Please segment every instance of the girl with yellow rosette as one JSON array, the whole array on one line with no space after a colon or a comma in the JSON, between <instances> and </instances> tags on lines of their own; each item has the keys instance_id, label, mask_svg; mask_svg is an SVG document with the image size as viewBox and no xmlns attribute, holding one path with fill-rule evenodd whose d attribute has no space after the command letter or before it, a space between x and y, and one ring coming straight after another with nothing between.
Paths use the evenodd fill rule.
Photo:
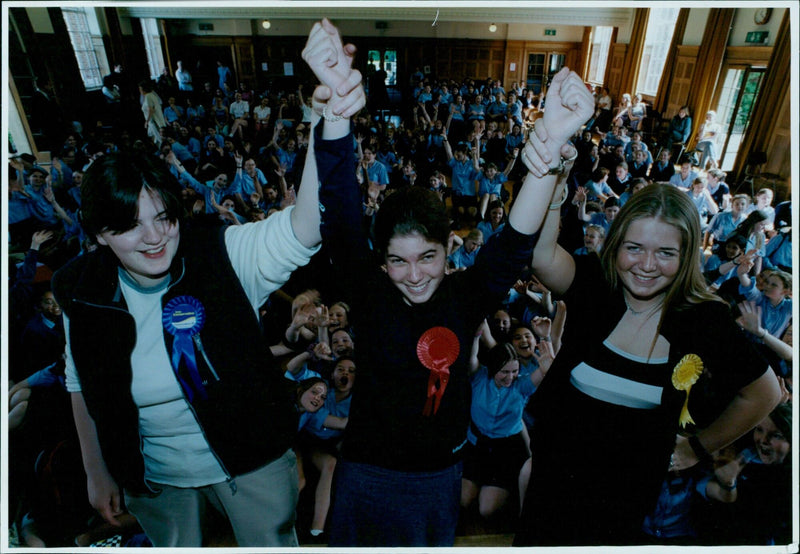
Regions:
<instances>
[{"instance_id":1,"label":"girl with yellow rosette","mask_svg":"<svg viewBox=\"0 0 800 554\"><path fill-rule=\"evenodd\" d=\"M536 278L567 302L569 316L560 352L531 404L536 422L531 437L533 467L515 545L616 545L650 543L641 530L644 516L652 510L667 472L683 470L710 459L710 453L733 442L763 419L781 398L777 378L736 326L726 304L707 291L699 265L700 227L698 215L687 195L671 186L650 185L633 195L613 222L601 256L572 257L557 244L559 209L549 209L531 263ZM533 132L523 158L534 175L542 163L552 165L545 153L546 133ZM566 183L560 180L554 188L553 199L560 199Z\"/></svg>"}]
</instances>

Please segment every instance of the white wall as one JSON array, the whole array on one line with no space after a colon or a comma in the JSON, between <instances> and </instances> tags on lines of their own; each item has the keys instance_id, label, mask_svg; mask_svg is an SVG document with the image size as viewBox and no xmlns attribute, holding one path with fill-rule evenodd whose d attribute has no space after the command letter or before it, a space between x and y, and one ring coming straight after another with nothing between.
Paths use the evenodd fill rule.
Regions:
<instances>
[{"instance_id":1,"label":"white wall","mask_svg":"<svg viewBox=\"0 0 800 554\"><path fill-rule=\"evenodd\" d=\"M785 8L781 8L773 9L770 19L767 24L761 25L757 25L754 21L755 8L741 8L736 11L732 25L732 28L729 40L728 46L754 46L745 42L747 33L755 31L764 31L769 32L768 41L762 45L768 46L774 44L785 10Z\"/></svg>"}]
</instances>

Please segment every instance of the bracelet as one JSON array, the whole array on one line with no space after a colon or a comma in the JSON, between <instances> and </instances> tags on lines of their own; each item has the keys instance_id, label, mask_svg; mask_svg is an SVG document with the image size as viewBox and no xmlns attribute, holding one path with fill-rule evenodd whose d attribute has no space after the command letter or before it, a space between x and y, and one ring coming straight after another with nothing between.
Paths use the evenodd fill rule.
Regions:
<instances>
[{"instance_id":1,"label":"bracelet","mask_svg":"<svg viewBox=\"0 0 800 554\"><path fill-rule=\"evenodd\" d=\"M551 342L551 337L549 336L545 337L539 337L539 341L542 342Z\"/></svg>"},{"instance_id":2,"label":"bracelet","mask_svg":"<svg viewBox=\"0 0 800 554\"><path fill-rule=\"evenodd\" d=\"M333 123L334 122L335 122L339 121L344 118L340 115L338 115L332 116L328 114L328 106L327 104L323 107L322 116L326 121Z\"/></svg>"},{"instance_id":3,"label":"bracelet","mask_svg":"<svg viewBox=\"0 0 800 554\"><path fill-rule=\"evenodd\" d=\"M548 210L556 210L560 208L565 202L568 196L568 190L566 186L563 189L563 193L561 199L558 201L550 204Z\"/></svg>"},{"instance_id":4,"label":"bracelet","mask_svg":"<svg viewBox=\"0 0 800 554\"><path fill-rule=\"evenodd\" d=\"M763 329L763 332L758 338L763 340L767 335L768 333L766 329Z\"/></svg>"},{"instance_id":5,"label":"bracelet","mask_svg":"<svg viewBox=\"0 0 800 554\"><path fill-rule=\"evenodd\" d=\"M700 462L709 463L713 461L713 459L711 455L700 442L697 435L693 435L688 438L688 443Z\"/></svg>"},{"instance_id":6,"label":"bracelet","mask_svg":"<svg viewBox=\"0 0 800 554\"><path fill-rule=\"evenodd\" d=\"M737 487L737 482L735 479L732 484L733 485L727 485L715 478L715 479L720 487L724 490L728 491L732 491L736 489Z\"/></svg>"},{"instance_id":7,"label":"bracelet","mask_svg":"<svg viewBox=\"0 0 800 554\"><path fill-rule=\"evenodd\" d=\"M569 158L565 158L561 155L558 165L549 169L548 174L551 175L563 175L566 170L566 166L574 162L578 155L576 150L575 154Z\"/></svg>"}]
</instances>

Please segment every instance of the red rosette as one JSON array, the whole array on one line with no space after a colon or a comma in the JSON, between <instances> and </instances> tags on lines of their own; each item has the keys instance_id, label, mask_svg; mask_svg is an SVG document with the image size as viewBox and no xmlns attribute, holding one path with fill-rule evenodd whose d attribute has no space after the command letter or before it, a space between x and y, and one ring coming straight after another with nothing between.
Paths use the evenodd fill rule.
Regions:
<instances>
[{"instance_id":1,"label":"red rosette","mask_svg":"<svg viewBox=\"0 0 800 554\"><path fill-rule=\"evenodd\" d=\"M449 380L449 369L459 356L460 344L455 333L446 327L434 327L422 334L417 345L417 354L420 361L430 372L427 390L427 400L423 411L424 415L429 416L436 413Z\"/></svg>"}]
</instances>

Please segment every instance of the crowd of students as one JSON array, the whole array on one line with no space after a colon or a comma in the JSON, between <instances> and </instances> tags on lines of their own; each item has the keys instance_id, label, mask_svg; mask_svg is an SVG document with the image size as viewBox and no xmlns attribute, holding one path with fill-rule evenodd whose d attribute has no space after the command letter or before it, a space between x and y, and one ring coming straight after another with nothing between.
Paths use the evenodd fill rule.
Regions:
<instances>
[{"instance_id":1,"label":"crowd of students","mask_svg":"<svg viewBox=\"0 0 800 554\"><path fill-rule=\"evenodd\" d=\"M244 86L198 89L140 84L144 126L117 125L100 137L70 130L48 169L26 155L9 161L10 525L29 546L67 546L106 534L160 546L199 545L210 533L183 491L226 511L239 545L296 545L294 506L307 502L310 521L299 521L304 541L338 545L452 545L459 518L475 510L491 524L513 519L518 544L783 544L790 540L791 340L791 220L788 202L772 208L772 190L731 196L723 171L697 169L689 156L671 161L673 135L662 145L641 134L646 110L638 94L613 111L607 89L592 96L575 74L558 73L547 96L491 79L454 81L416 75L396 118L369 114L351 53L328 21L315 25L303 56L323 87L255 93ZM680 410L681 397L664 392L664 411L624 404L614 386L598 385L586 366L637 364L676 365L669 343L696 344L677 332L673 306L714 303L716 292L734 313L701 309L705 324L721 328L707 337L748 337L737 346L753 367L732 370L730 384L700 380L687 405L696 418L691 453L664 418ZM600 261L622 273L622 250L640 225L669 223L653 235L666 237L679 219L690 229L673 254L689 265L683 297L651 300L621 277L625 291L601 279ZM598 467L627 478L630 462L577 460L558 469L561 456L601 455L604 425L630 425L631 409L649 413L626 432L657 435L659 442L626 444L624 457L646 450L650 464L639 472L650 496L619 480L592 485ZM737 436L706 434L732 393L762 383L764 367L777 384L765 390L757 421L736 422ZM189 297L202 301L195 334L184 335L170 303ZM588 501L609 494L617 498L597 525L576 525L567 514L604 508ZM135 332L141 338L122 377L105 368L106 356L116 364ZM635 335L652 331L652 342L624 343L616 326L638 325ZM144 451L127 461L130 445L116 446L139 426ZM679 213L639 218L647 197ZM734 353L719 357L698 346L708 368L725 367ZM157 498L181 503L181 517L167 516ZM170 366L175 373L139 375L139 365ZM218 371L247 383L221 389ZM270 494L251 474L270 470ZM612 361L597 348L607 337L614 344ZM605 415L590 424L585 418L599 402ZM116 311L131 311L137 332L127 323ZM595 490L575 507L582 486ZM182 270L172 262L176 251L185 257ZM644 350L634 364L624 352Z\"/></svg>"}]
</instances>

